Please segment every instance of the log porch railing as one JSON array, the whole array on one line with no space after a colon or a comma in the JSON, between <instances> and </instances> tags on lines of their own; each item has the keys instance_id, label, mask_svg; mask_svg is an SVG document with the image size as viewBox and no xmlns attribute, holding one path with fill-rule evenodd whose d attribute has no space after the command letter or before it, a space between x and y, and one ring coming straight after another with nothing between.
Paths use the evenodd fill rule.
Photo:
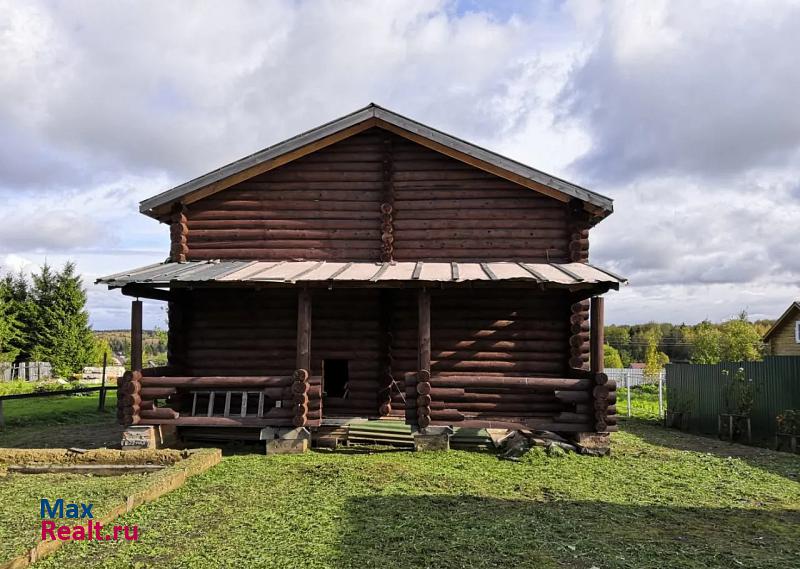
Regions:
<instances>
[{"instance_id":1,"label":"log porch railing","mask_svg":"<svg viewBox=\"0 0 800 569\"><path fill-rule=\"evenodd\" d=\"M608 432L616 430L616 385L603 373L584 372L581 377L568 378L461 375L432 375L427 370L406 374L406 422L419 427L447 425L469 428L494 428L547 430L565 432Z\"/></svg>"},{"instance_id":2,"label":"log porch railing","mask_svg":"<svg viewBox=\"0 0 800 569\"><path fill-rule=\"evenodd\" d=\"M320 424L322 412L321 376L309 376L308 371L300 369L290 376L226 376L210 377L155 375L150 370L126 372L118 386L118 419L125 425L152 425L258 427L273 426L316 426ZM180 409L189 406L185 398L191 395L193 390L225 391L230 390L259 393L274 403L269 409L259 409L259 416L237 416L233 413L222 416L213 414L213 401L210 405L210 415L195 416ZM156 373L163 373L164 368L153 368ZM165 403L159 406L159 400Z\"/></svg>"}]
</instances>

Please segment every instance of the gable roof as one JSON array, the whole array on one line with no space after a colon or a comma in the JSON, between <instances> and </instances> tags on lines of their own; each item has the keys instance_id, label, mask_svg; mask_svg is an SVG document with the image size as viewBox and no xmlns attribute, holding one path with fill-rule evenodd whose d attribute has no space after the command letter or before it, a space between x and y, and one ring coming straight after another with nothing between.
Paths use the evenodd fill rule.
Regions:
<instances>
[{"instance_id":1,"label":"gable roof","mask_svg":"<svg viewBox=\"0 0 800 569\"><path fill-rule=\"evenodd\" d=\"M140 212L157 219L164 218L172 202L190 203L252 177L275 168L373 127L379 127L484 170L565 202L574 199L581 200L597 221L613 212L613 201L609 198L465 141L371 103L366 107L281 142L140 202Z\"/></svg>"},{"instance_id":2,"label":"gable roof","mask_svg":"<svg viewBox=\"0 0 800 569\"><path fill-rule=\"evenodd\" d=\"M800 301L794 301L787 309L776 321L773 325L765 334L763 338L763 342L768 342L774 333L781 329L784 324L786 320L788 320L793 312L796 311L800 312Z\"/></svg>"}]
</instances>

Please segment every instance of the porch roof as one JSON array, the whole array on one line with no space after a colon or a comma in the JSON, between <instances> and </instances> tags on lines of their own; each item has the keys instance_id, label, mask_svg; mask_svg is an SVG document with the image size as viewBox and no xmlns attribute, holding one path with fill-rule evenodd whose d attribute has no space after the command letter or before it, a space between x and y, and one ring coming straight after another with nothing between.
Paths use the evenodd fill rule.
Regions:
<instances>
[{"instance_id":1,"label":"porch roof","mask_svg":"<svg viewBox=\"0 0 800 569\"><path fill-rule=\"evenodd\" d=\"M222 284L249 283L253 284L264 283L303 284L336 282L343 284L376 285L396 283L425 283L510 282L514 281L544 284L560 288L582 287L588 285L598 285L618 289L620 284L628 282L625 278L587 263L575 263L472 262L394 262L390 263L305 261L214 261L168 262L143 267L99 278L96 283L118 288L133 284L157 287L195 283L215 283Z\"/></svg>"}]
</instances>

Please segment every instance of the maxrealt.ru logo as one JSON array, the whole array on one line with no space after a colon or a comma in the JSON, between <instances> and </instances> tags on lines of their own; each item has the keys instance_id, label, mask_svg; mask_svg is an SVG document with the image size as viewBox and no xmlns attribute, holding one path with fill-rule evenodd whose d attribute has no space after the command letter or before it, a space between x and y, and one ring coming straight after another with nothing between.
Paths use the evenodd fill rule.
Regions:
<instances>
[{"instance_id":1,"label":"maxrealt.ru logo","mask_svg":"<svg viewBox=\"0 0 800 569\"><path fill-rule=\"evenodd\" d=\"M137 525L127 526L115 525L110 527L111 533L103 533L104 525L94 521L93 504L66 502L61 497L52 502L43 497L40 504L40 517L42 518L41 533L41 540L78 541L114 541L122 539L129 541L137 541L139 536ZM85 524L66 524L58 525L53 519L83 519L87 520Z\"/></svg>"}]
</instances>

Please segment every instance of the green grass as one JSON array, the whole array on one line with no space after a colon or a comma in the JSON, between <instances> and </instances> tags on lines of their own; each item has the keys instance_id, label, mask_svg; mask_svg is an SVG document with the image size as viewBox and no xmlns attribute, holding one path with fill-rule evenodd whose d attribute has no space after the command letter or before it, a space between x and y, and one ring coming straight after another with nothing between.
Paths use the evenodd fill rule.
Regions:
<instances>
[{"instance_id":1,"label":"green grass","mask_svg":"<svg viewBox=\"0 0 800 569\"><path fill-rule=\"evenodd\" d=\"M79 446L93 447L118 445L120 438L120 429L116 422L116 391L112 390L107 393L106 404L106 411L102 413L97 410L99 394L95 393L67 396L56 396L41 398L12 400L4 402L5 427L0 427L0 447L29 448L45 447L49 448Z\"/></svg>"},{"instance_id":2,"label":"green grass","mask_svg":"<svg viewBox=\"0 0 800 569\"><path fill-rule=\"evenodd\" d=\"M502 462L491 454L453 451L445 453L322 451L293 456L234 455L178 490L123 517L123 523L140 525L140 543L73 543L37 566L46 567L281 567L382 568L453 567L621 568L800 567L800 458L684 434L630 420L614 438L614 455L605 459L579 456L549 457L540 452L529 453L521 463Z\"/></svg>"},{"instance_id":3,"label":"green grass","mask_svg":"<svg viewBox=\"0 0 800 569\"><path fill-rule=\"evenodd\" d=\"M658 390L657 385L644 385L642 386L636 386L631 388L631 416L634 418L652 422L659 422ZM627 389L617 387L617 414L622 417L627 417L628 408L627 399ZM663 408L666 409L666 388L663 389Z\"/></svg>"},{"instance_id":4,"label":"green grass","mask_svg":"<svg viewBox=\"0 0 800 569\"><path fill-rule=\"evenodd\" d=\"M67 502L72 501L94 504L93 511L94 515L103 514L115 506L138 484L144 479L144 475L127 475L115 477L100 477L54 474L44 475L16 475L0 476L0 564L22 554L38 544L41 530L40 501L44 497L52 501L61 497ZM61 523L85 523L87 520L65 520Z\"/></svg>"}]
</instances>

